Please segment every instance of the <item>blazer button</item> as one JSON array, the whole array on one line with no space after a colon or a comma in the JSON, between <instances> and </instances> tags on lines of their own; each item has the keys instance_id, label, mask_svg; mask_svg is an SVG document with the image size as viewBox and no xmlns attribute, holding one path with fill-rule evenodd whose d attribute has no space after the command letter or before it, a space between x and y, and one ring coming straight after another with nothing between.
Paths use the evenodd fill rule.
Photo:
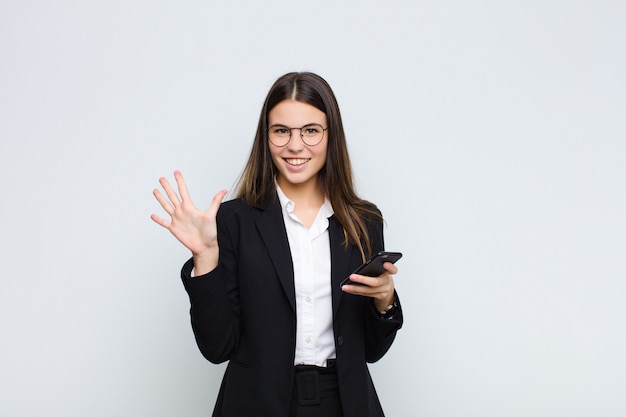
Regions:
<instances>
[{"instance_id":1,"label":"blazer button","mask_svg":"<svg viewBox=\"0 0 626 417\"><path fill-rule=\"evenodd\" d=\"M343 344L344 340L342 336L339 336L337 339L337 343L340 347Z\"/></svg>"}]
</instances>

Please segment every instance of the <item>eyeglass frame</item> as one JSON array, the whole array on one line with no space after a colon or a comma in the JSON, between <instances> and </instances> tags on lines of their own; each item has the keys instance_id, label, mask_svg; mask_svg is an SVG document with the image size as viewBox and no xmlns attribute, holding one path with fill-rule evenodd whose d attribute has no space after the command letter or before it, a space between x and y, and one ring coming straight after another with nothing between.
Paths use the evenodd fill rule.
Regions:
<instances>
[{"instance_id":1,"label":"eyeglass frame","mask_svg":"<svg viewBox=\"0 0 626 417\"><path fill-rule=\"evenodd\" d=\"M280 147L284 147L288 145L291 140L292 136L292 130L296 129L300 131L300 135L301 139L305 145L310 146L315 146L319 144L323 140L325 132L330 127L323 128L321 124L317 123L309 123L300 127L290 127L280 124L274 124L270 125L267 129L268 140L275 146ZM277 126L283 127L289 131L289 138L284 145L277 145L271 140L270 135L270 129ZM320 140L314 144L310 144L305 141L304 135L301 130L309 126L319 126L322 130L322 134Z\"/></svg>"}]
</instances>

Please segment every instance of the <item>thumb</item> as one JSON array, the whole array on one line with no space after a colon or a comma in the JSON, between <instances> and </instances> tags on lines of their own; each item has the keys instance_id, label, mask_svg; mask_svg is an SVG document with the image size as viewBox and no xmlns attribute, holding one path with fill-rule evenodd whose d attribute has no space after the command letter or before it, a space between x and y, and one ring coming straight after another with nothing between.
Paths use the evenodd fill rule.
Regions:
<instances>
[{"instance_id":1,"label":"thumb","mask_svg":"<svg viewBox=\"0 0 626 417\"><path fill-rule=\"evenodd\" d=\"M226 190L221 190L214 196L211 203L209 207L206 211L206 213L212 217L216 217L219 208L224 198L228 191Z\"/></svg>"}]
</instances>

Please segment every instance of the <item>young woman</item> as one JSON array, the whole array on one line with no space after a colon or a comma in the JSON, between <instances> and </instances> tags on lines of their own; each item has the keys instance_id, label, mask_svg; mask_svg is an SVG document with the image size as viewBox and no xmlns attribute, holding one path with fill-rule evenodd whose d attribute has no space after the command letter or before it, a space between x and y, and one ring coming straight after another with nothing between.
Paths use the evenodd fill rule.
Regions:
<instances>
[{"instance_id":1,"label":"young woman","mask_svg":"<svg viewBox=\"0 0 626 417\"><path fill-rule=\"evenodd\" d=\"M154 189L154 195L171 220L152 215L154 221L168 230L192 252L192 258L182 267L182 280L190 298L192 326L200 352L214 364L229 361L213 414L220 417L285 416L363 417L384 416L366 364L380 359L390 347L403 320L392 277L398 270L392 263L385 263L386 273L376 278L352 274L350 279L362 285L340 285L368 256L384 249L382 218L378 208L356 196L339 107L330 86L320 77L311 73L289 73L279 78L271 88L263 106L251 154L239 181L236 199L221 203L227 191L218 192L207 211L201 211L193 204L181 173L174 172L178 194L164 177L159 180L167 196Z\"/></svg>"}]
</instances>

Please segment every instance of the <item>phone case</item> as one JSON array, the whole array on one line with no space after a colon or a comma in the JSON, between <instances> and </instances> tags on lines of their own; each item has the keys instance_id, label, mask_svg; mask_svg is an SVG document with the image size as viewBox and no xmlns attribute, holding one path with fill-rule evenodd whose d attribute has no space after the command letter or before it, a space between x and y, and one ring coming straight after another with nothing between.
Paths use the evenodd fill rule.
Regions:
<instances>
[{"instance_id":1,"label":"phone case","mask_svg":"<svg viewBox=\"0 0 626 417\"><path fill-rule=\"evenodd\" d=\"M355 274L364 275L372 277L377 277L385 272L383 265L386 262L396 263L402 256L402 253L398 252L379 252L374 255L352 273ZM349 283L355 285L363 285L350 281L349 276L339 285L343 286Z\"/></svg>"}]
</instances>

